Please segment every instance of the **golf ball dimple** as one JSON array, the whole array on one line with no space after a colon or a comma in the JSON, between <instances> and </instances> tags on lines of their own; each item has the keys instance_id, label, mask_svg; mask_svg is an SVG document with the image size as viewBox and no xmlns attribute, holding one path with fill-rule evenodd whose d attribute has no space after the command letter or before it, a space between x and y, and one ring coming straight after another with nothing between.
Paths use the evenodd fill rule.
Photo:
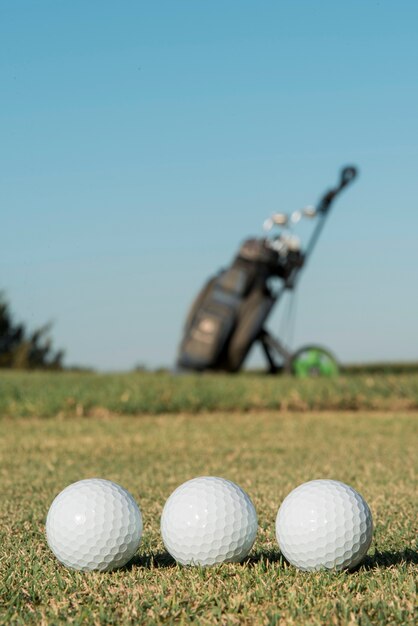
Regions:
<instances>
[{"instance_id":1,"label":"golf ball dimple","mask_svg":"<svg viewBox=\"0 0 418 626\"><path fill-rule=\"evenodd\" d=\"M188 481L177 488L168 499L163 510L161 520L161 532L166 549L176 561L184 565L199 565L206 566L224 562L239 562L247 556L255 540L258 526L256 510L248 495L236 484L226 479L215 477L200 477Z\"/></svg>"},{"instance_id":2,"label":"golf ball dimple","mask_svg":"<svg viewBox=\"0 0 418 626\"><path fill-rule=\"evenodd\" d=\"M322 479L304 483L293 490L284 500L279 509L276 520L276 536L282 553L290 563L302 570L309 571L323 569L332 569L339 570L352 568L359 564L367 552L372 540L373 528L372 516L369 508L362 496L351 487L339 481Z\"/></svg>"},{"instance_id":3,"label":"golf ball dimple","mask_svg":"<svg viewBox=\"0 0 418 626\"><path fill-rule=\"evenodd\" d=\"M78 481L68 486L54 499L48 513L46 523L46 534L48 544L58 560L68 567L79 570L94 570L109 571L123 566L133 557L140 543L143 528L141 512L133 497L122 487L112 481L96 478Z\"/></svg>"}]
</instances>

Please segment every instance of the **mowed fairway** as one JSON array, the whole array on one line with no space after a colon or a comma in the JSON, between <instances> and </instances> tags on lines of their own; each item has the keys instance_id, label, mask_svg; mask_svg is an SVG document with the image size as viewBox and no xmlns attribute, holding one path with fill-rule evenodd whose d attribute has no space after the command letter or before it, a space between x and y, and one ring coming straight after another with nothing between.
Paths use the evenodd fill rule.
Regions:
<instances>
[{"instance_id":1,"label":"mowed fairway","mask_svg":"<svg viewBox=\"0 0 418 626\"><path fill-rule=\"evenodd\" d=\"M1 546L0 607L1 623L26 624L74 623L79 624L182 623L215 624L413 624L416 599L417 464L418 415L414 412L384 413L360 412L287 413L265 412L138 416L4 419L1 423ZM365 497L371 507L375 523L374 540L364 564L353 573L300 573L284 561L276 544L274 524L278 506L289 491L302 482L319 477L335 478L351 484ZM144 535L138 554L126 568L112 573L83 573L67 570L56 561L46 545L43 526L52 498L70 482L93 476L105 477L126 486L140 504L144 520ZM249 493L258 511L260 528L250 558L241 564L228 564L207 569L178 567L165 552L159 532L160 513L166 498L177 485L197 475L220 475L237 482Z\"/></svg>"}]
</instances>

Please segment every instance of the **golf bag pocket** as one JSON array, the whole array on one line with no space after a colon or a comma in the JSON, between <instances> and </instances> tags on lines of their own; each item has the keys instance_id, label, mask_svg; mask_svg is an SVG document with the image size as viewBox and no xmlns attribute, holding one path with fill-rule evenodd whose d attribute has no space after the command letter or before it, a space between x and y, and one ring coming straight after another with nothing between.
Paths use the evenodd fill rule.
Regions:
<instances>
[{"instance_id":1,"label":"golf bag pocket","mask_svg":"<svg viewBox=\"0 0 418 626\"><path fill-rule=\"evenodd\" d=\"M193 313L189 318L179 350L178 363L179 367L201 370L215 368L218 364L220 356L235 326L238 309L242 298L240 292L244 286L237 274L234 281L232 276L225 276L232 271L228 270L220 275L204 290L202 300L197 299ZM235 286L235 290L227 289L228 281Z\"/></svg>"}]
</instances>

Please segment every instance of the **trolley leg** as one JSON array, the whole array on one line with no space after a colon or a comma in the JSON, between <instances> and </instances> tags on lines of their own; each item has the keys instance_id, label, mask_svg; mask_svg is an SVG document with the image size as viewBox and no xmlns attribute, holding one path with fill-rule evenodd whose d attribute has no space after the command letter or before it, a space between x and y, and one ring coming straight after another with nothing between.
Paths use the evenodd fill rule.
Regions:
<instances>
[{"instance_id":1,"label":"trolley leg","mask_svg":"<svg viewBox=\"0 0 418 626\"><path fill-rule=\"evenodd\" d=\"M291 354L280 341L276 339L267 331L263 329L260 334L259 338L264 352L268 361L271 373L275 373L279 370L283 369L288 373L290 373ZM283 366L278 366L273 357L273 353L274 351L282 357L284 363Z\"/></svg>"},{"instance_id":2,"label":"trolley leg","mask_svg":"<svg viewBox=\"0 0 418 626\"><path fill-rule=\"evenodd\" d=\"M271 353L271 351L269 347L266 342L260 340L261 345L264 353L267 359L269 366L269 373L274 374L280 369L278 365L275 362Z\"/></svg>"}]
</instances>

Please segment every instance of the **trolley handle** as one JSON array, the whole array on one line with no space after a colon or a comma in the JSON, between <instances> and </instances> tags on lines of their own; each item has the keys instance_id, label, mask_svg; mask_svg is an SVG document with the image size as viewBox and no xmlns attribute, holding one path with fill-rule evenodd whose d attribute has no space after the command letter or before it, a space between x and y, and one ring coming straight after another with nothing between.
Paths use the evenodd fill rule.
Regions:
<instances>
[{"instance_id":1,"label":"trolley handle","mask_svg":"<svg viewBox=\"0 0 418 626\"><path fill-rule=\"evenodd\" d=\"M356 167L352 166L347 166L341 171L340 182L338 186L328 191L323 197L320 202L318 206L318 212L322 213L326 213L329 209L335 197L339 194L341 190L349 184L357 177L358 171Z\"/></svg>"}]
</instances>

